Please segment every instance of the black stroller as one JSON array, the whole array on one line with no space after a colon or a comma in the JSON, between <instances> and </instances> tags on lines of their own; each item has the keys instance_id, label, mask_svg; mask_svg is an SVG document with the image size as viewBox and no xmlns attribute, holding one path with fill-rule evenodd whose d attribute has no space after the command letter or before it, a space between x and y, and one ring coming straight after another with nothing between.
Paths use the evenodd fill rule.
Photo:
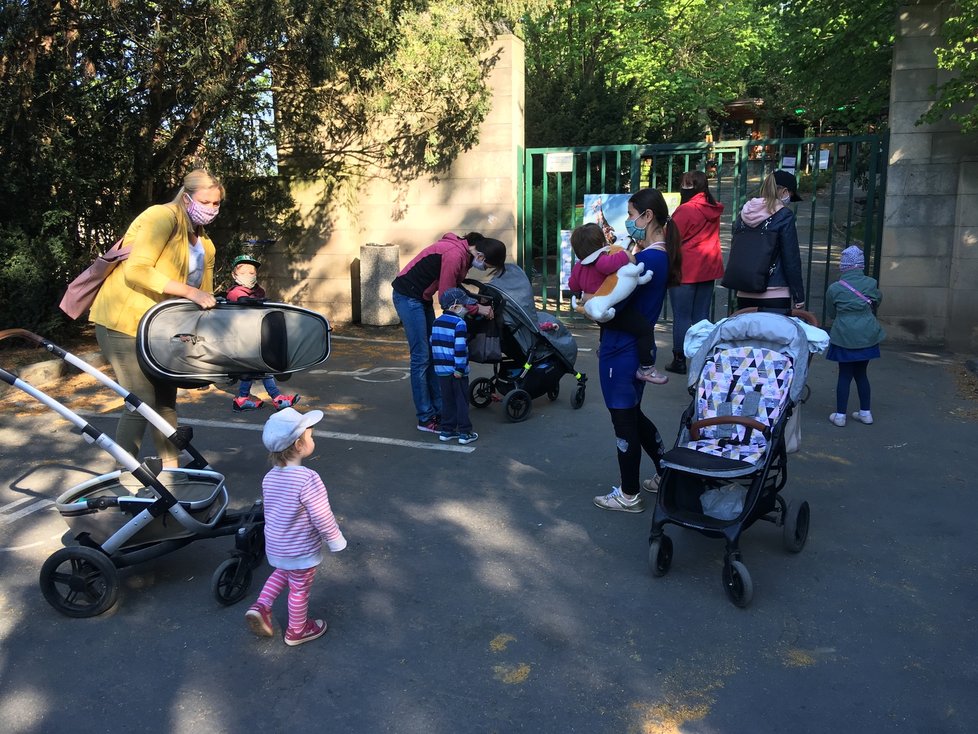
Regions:
<instances>
[{"instance_id":1,"label":"black stroller","mask_svg":"<svg viewBox=\"0 0 978 734\"><path fill-rule=\"evenodd\" d=\"M513 422L522 422L530 416L533 399L546 394L552 402L559 397L560 379L566 374L572 374L577 382L570 400L573 409L581 408L585 399L587 376L576 370L577 343L566 326L550 315L535 309L528 279L520 268L507 263L505 274L487 283L469 280L464 283L477 287L480 302L492 304L495 314L493 321L476 322L472 325L470 341L470 360L493 365L493 376L475 378L470 384L470 402L474 407L483 408L500 399L507 418ZM499 351L475 348L476 343L485 344L498 336ZM542 331L540 325L548 322L556 325L556 330Z\"/></svg>"},{"instance_id":2,"label":"black stroller","mask_svg":"<svg viewBox=\"0 0 978 734\"><path fill-rule=\"evenodd\" d=\"M688 381L693 401L684 413L675 446L665 454L655 510L652 517L648 559L654 577L668 573L673 558L673 544L663 527L668 523L692 529L708 536L726 540L722 579L726 594L735 605L745 607L752 601L753 585L739 549L740 535L757 520L766 520L782 528L783 547L792 554L803 550L811 521L808 501L786 501L780 493L787 483L787 455L784 430L804 391L809 362L809 343L804 330L795 320L775 313L745 313L720 321L689 363Z\"/></svg>"},{"instance_id":3,"label":"black stroller","mask_svg":"<svg viewBox=\"0 0 978 734\"><path fill-rule=\"evenodd\" d=\"M164 555L197 540L234 535L236 545L231 557L220 564L212 576L212 591L219 602L230 606L244 598L250 586L253 571L264 559L264 518L261 498L243 512L228 512L229 497L224 476L213 470L192 443L193 429L185 425L175 429L136 396L85 361L40 336L21 329L0 331L0 340L17 336L33 341L121 396L127 410L138 412L192 459L184 468L163 468L159 459L138 460L76 413L10 372L0 368L0 379L36 399L74 425L88 443L93 443L113 457L123 468L91 478L63 492L54 503L69 527L65 547L52 554L42 566L39 581L44 598L58 611L71 617L91 617L105 612L116 603L120 585L118 570ZM287 333L273 336L277 345L314 338L321 339L318 364L328 356L329 324L316 313L274 303L248 310L228 303L210 311L210 318L198 320L209 326L175 332L171 341L177 352L185 355L185 345L202 344L210 330L235 330L238 318L250 321L261 311L291 310L295 319ZM213 355L208 355L204 364L185 359L177 382L195 375L195 385L210 384L215 369ZM136 345L142 360L159 358L147 354L147 345L167 333L160 322L148 325L149 311L141 323ZM161 303L160 310L200 310L188 300ZM278 363L288 370L307 369L314 364L285 362ZM220 362L234 373L233 355L225 352ZM251 361L245 365L248 374L262 374Z\"/></svg>"}]
</instances>

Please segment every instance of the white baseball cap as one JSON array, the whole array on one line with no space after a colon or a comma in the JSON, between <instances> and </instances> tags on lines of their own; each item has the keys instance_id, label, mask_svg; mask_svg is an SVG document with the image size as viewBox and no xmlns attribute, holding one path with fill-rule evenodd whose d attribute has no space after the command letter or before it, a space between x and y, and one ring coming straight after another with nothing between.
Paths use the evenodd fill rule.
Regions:
<instances>
[{"instance_id":1,"label":"white baseball cap","mask_svg":"<svg viewBox=\"0 0 978 734\"><path fill-rule=\"evenodd\" d=\"M306 413L301 413L293 408L289 407L276 412L268 419L264 427L262 437L265 448L271 452L280 452L286 450L300 438L305 430L321 421L324 415L321 410L313 410Z\"/></svg>"}]
</instances>

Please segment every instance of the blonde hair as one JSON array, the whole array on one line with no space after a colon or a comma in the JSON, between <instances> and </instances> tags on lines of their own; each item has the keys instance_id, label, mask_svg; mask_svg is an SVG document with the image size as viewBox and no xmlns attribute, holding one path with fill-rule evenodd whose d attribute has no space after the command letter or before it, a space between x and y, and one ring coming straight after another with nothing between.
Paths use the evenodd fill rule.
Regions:
<instances>
[{"instance_id":1,"label":"blonde hair","mask_svg":"<svg viewBox=\"0 0 978 734\"><path fill-rule=\"evenodd\" d=\"M222 199L225 197L225 189L221 181L205 169L200 168L191 171L184 177L182 185L176 194L171 203L182 203L183 196L186 194L192 198L196 192L213 188L218 188Z\"/></svg>"},{"instance_id":2,"label":"blonde hair","mask_svg":"<svg viewBox=\"0 0 978 734\"><path fill-rule=\"evenodd\" d=\"M298 454L299 450L296 445L299 439L287 448L281 451L269 453L269 461L272 466L286 466L289 460Z\"/></svg>"},{"instance_id":3,"label":"blonde hair","mask_svg":"<svg viewBox=\"0 0 978 734\"><path fill-rule=\"evenodd\" d=\"M771 214L775 214L782 204L777 194L778 186L773 171L767 175L762 184L759 193L760 197L764 199L766 210Z\"/></svg>"}]
</instances>

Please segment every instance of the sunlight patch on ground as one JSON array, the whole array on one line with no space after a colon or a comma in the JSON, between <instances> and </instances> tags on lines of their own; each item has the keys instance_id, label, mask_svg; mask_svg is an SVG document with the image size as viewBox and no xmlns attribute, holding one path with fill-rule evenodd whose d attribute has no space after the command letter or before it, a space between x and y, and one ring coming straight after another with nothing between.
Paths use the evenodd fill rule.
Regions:
<instances>
[{"instance_id":1,"label":"sunlight patch on ground","mask_svg":"<svg viewBox=\"0 0 978 734\"><path fill-rule=\"evenodd\" d=\"M499 665L493 666L494 677L498 680L509 685L515 685L523 683L528 679L531 671L531 665L522 662L515 665Z\"/></svg>"},{"instance_id":2,"label":"sunlight patch on ground","mask_svg":"<svg viewBox=\"0 0 978 734\"><path fill-rule=\"evenodd\" d=\"M505 651L510 642L514 642L516 638L510 634L502 633L491 640L489 646L491 651L495 653Z\"/></svg>"},{"instance_id":3,"label":"sunlight patch on ground","mask_svg":"<svg viewBox=\"0 0 978 734\"><path fill-rule=\"evenodd\" d=\"M18 732L38 731L37 727L43 723L48 707L48 696L41 692L29 690L12 691L8 688L0 699L0 719L3 723L3 730L11 734Z\"/></svg>"}]
</instances>

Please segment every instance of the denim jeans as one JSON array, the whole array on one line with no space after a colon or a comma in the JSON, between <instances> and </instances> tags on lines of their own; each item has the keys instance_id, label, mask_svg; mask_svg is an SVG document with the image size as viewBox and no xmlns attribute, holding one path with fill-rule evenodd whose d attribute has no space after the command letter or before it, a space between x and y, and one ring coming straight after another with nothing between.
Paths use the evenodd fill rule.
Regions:
<instances>
[{"instance_id":1,"label":"denim jeans","mask_svg":"<svg viewBox=\"0 0 978 734\"><path fill-rule=\"evenodd\" d=\"M673 353L684 354L684 342L686 334L691 325L705 319L709 319L714 291L714 280L695 283L684 284L668 289L673 318Z\"/></svg>"},{"instance_id":2,"label":"denim jeans","mask_svg":"<svg viewBox=\"0 0 978 734\"><path fill-rule=\"evenodd\" d=\"M441 396L439 386L432 363L430 345L430 336L435 317L433 303L403 295L395 291L393 295L393 304L403 325L410 350L410 376L412 395L419 424L428 422L441 413Z\"/></svg>"}]
</instances>

